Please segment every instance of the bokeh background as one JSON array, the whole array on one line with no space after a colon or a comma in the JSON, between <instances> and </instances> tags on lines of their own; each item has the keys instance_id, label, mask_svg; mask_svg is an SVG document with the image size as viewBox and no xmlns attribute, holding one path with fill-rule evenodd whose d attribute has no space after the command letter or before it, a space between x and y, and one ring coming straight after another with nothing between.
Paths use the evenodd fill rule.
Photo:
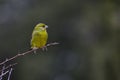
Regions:
<instances>
[{"instance_id":1,"label":"bokeh background","mask_svg":"<svg viewBox=\"0 0 120 80\"><path fill-rule=\"evenodd\" d=\"M40 22L46 23L49 27L48 30L49 36L48 43L54 42L58 42L61 44L54 46L48 47L48 51L44 51L38 50L36 54L30 54L23 57L18 58L13 61L19 63L15 66L11 76L11 80L120 80L120 48L119 50L120 44L120 9L119 0L0 0L0 60L1 62L7 58L11 57L19 53L25 52L30 49L30 42L32 31L35 25Z\"/></svg>"}]
</instances>

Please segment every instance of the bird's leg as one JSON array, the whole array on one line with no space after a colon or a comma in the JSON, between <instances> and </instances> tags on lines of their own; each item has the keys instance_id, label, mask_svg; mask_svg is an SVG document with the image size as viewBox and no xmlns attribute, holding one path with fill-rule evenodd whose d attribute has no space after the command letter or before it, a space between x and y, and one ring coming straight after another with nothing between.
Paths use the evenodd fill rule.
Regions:
<instances>
[{"instance_id":1,"label":"bird's leg","mask_svg":"<svg viewBox=\"0 0 120 80\"><path fill-rule=\"evenodd\" d=\"M47 49L48 51L47 46L43 46L42 49L43 51L47 51Z\"/></svg>"},{"instance_id":2,"label":"bird's leg","mask_svg":"<svg viewBox=\"0 0 120 80\"><path fill-rule=\"evenodd\" d=\"M36 47L31 48L33 49L35 54L36 54L36 50L39 48Z\"/></svg>"}]
</instances>

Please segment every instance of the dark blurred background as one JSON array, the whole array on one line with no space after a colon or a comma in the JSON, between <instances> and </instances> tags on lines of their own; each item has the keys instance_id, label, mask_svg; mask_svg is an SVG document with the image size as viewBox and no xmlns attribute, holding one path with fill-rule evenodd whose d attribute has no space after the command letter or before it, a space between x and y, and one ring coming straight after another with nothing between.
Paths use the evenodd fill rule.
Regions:
<instances>
[{"instance_id":1,"label":"dark blurred background","mask_svg":"<svg viewBox=\"0 0 120 80\"><path fill-rule=\"evenodd\" d=\"M7 58L11 57L19 53L27 51L30 47L30 42L32 31L35 25L40 22L45 23L49 26L48 31L49 36L48 43L54 42L58 42L61 44L54 46L48 47L48 51L44 51L38 50L36 54L30 54L19 58L14 61L19 64L14 67L14 71L12 73L12 80L120 80L120 49L119 51L120 43L120 9L119 0L63 0L0 0L0 60L1 62Z\"/></svg>"}]
</instances>

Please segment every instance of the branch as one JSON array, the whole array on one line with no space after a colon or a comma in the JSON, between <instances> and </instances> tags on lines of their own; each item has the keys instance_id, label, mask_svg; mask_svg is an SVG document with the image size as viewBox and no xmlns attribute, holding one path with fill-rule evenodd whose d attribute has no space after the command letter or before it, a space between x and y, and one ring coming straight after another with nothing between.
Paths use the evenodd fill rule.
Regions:
<instances>
[{"instance_id":1,"label":"branch","mask_svg":"<svg viewBox=\"0 0 120 80\"><path fill-rule=\"evenodd\" d=\"M4 73L5 66L4 64L1 71L1 75ZM2 75L1 77L0 75L0 80L2 80Z\"/></svg>"},{"instance_id":2,"label":"branch","mask_svg":"<svg viewBox=\"0 0 120 80\"><path fill-rule=\"evenodd\" d=\"M18 54L10 58L5 60L6 61L1 62L0 65L2 65L8 62L17 58L25 55L35 51L39 49L42 49L40 48L36 49L32 49L20 54ZM58 44L60 43L55 42L54 43L50 43L45 46L46 47L53 46Z\"/></svg>"},{"instance_id":3,"label":"branch","mask_svg":"<svg viewBox=\"0 0 120 80\"><path fill-rule=\"evenodd\" d=\"M11 64L5 67L4 69L0 70L0 72L4 70L8 69L16 65L18 63L15 63ZM4 66L3 65L3 67L4 67Z\"/></svg>"},{"instance_id":4,"label":"branch","mask_svg":"<svg viewBox=\"0 0 120 80\"><path fill-rule=\"evenodd\" d=\"M10 80L11 74L13 70L13 68L11 68L9 72L8 79L6 80Z\"/></svg>"},{"instance_id":5,"label":"branch","mask_svg":"<svg viewBox=\"0 0 120 80\"><path fill-rule=\"evenodd\" d=\"M5 72L0 75L0 77L2 77L8 73L9 71L9 70Z\"/></svg>"}]
</instances>

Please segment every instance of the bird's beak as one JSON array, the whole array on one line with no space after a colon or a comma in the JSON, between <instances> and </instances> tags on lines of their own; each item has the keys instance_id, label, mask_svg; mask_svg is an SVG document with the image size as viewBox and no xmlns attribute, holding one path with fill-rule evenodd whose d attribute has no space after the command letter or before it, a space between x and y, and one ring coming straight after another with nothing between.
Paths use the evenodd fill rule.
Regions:
<instances>
[{"instance_id":1,"label":"bird's beak","mask_svg":"<svg viewBox=\"0 0 120 80\"><path fill-rule=\"evenodd\" d=\"M45 27L46 28L48 28L47 24Z\"/></svg>"}]
</instances>

